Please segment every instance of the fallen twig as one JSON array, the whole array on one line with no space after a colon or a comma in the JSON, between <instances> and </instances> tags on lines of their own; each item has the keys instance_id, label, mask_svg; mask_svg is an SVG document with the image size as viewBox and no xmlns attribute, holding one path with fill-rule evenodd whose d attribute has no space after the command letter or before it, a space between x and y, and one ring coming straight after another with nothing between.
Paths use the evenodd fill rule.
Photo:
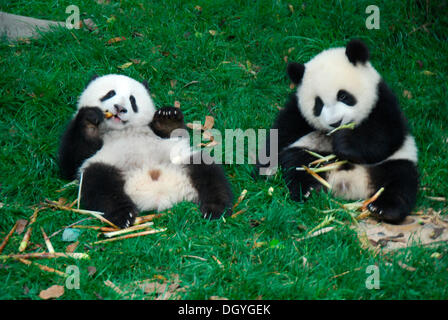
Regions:
<instances>
[{"instance_id":1,"label":"fallen twig","mask_svg":"<svg viewBox=\"0 0 448 320\"><path fill-rule=\"evenodd\" d=\"M318 230L317 230L310 234L304 237L296 239L297 242L302 241L311 238L327 233L331 231L335 228L333 225L332 227L328 227L322 228Z\"/></svg>"},{"instance_id":2,"label":"fallen twig","mask_svg":"<svg viewBox=\"0 0 448 320\"><path fill-rule=\"evenodd\" d=\"M71 227L73 228L82 229L89 229L98 230L102 232L111 232L121 230L116 228L110 227L93 226L75 225Z\"/></svg>"}]
</instances>

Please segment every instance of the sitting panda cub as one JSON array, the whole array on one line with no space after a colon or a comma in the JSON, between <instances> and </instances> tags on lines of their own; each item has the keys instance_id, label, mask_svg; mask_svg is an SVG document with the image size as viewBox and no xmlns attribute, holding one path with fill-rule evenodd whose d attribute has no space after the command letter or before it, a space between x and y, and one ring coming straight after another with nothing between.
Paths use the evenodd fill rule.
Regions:
<instances>
[{"instance_id":1,"label":"sitting panda cub","mask_svg":"<svg viewBox=\"0 0 448 320\"><path fill-rule=\"evenodd\" d=\"M278 130L278 162L284 170L284 177L293 200L306 200L312 191L323 186L307 172L298 170L302 165L307 165L317 159L305 150L313 151L323 155L335 154L339 160L349 160L346 164L335 170L319 174L330 183L333 194L346 199L367 199L384 186L384 191L377 200L368 205L368 210L379 219L392 223L399 223L409 214L415 204L418 187L417 148L395 96L369 61L369 52L364 43L358 40L352 40L344 47L329 49L322 52L305 64L292 63L288 65L287 72L293 83L297 85L297 91L291 95L285 107L278 115L273 127ZM329 134L335 128L353 121L355 125L354 129L342 129Z\"/></svg>"},{"instance_id":2,"label":"sitting panda cub","mask_svg":"<svg viewBox=\"0 0 448 320\"><path fill-rule=\"evenodd\" d=\"M232 205L233 197L229 184L221 167L216 164L206 164L191 157L198 155L191 152L188 138L177 137L169 138L173 130L185 128L182 111L173 107L166 107L156 110L146 85L126 76L111 74L92 79L79 98L77 111L63 135L59 150L59 163L62 177L68 179L82 178L81 205L87 209L104 212L106 218L121 228L131 226L139 212L149 210L164 210L181 201L191 201L198 202L202 215L206 218L218 218L228 213Z\"/></svg>"}]
</instances>

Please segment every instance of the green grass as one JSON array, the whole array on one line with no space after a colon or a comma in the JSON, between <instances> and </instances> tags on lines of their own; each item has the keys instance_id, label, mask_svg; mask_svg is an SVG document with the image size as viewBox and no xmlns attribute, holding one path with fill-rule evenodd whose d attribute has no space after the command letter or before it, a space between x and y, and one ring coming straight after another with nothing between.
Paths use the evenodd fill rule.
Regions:
<instances>
[{"instance_id":1,"label":"green grass","mask_svg":"<svg viewBox=\"0 0 448 320\"><path fill-rule=\"evenodd\" d=\"M78 4L83 18L92 18L99 28L98 35L82 30L48 32L40 40L12 44L0 41L0 203L0 238L4 237L18 218L29 218L33 211L31 207L45 199L76 198L76 188L55 192L68 182L59 179L56 157L59 138L67 121L74 112L77 99L91 74L122 73L140 80L148 79L157 106L170 105L179 100L187 121L201 120L210 113L216 117L215 128L268 128L291 90L285 75L285 55L291 61L304 62L325 48L343 45L351 38L362 38L371 49L372 63L397 94L419 147L419 166L423 188L419 193L416 211L431 208L445 212L445 203L432 201L425 197L448 195L448 129L447 96L448 6L446 1L430 1L428 9L425 1L377 1L381 16L381 30L367 30L365 9L372 1L292 1L293 13L283 1L198 1L187 3L180 1L114 1L102 6L93 1L11 1L0 0L0 11L54 20L66 20L65 7L71 4ZM448 298L448 245L435 248L412 248L386 256L375 256L361 247L346 215L335 216L343 225L335 224L336 230L315 238L300 242L294 241L321 222L325 215L315 209L335 208L330 196L321 192L305 204L292 202L280 174L269 180L251 178L252 165L225 165L235 196L245 189L249 192L239 208L247 208L246 212L236 218L210 222L200 218L196 204L182 203L171 209L172 213L155 222L157 226L169 228L165 233L91 247L87 245L96 239L95 232L83 231L77 251L90 253L89 261L51 260L38 262L63 271L70 263L79 266L81 274L80 290L66 290L63 299L121 298L103 283L108 279L119 286L160 275L169 279L178 274L183 286L189 286L180 296L185 299L208 299L211 295L237 299L443 299ZM2 261L0 267L0 299L38 299L39 292L54 284L64 285L64 279L12 261ZM82 218L75 214L46 210L38 216L31 242L43 244L40 226L49 234ZM380 268L381 290L369 290L365 287L367 266L375 264ZM22 236L14 235L3 253L16 253ZM62 251L67 244L58 235L52 239L56 251ZM146 61L123 70L116 68L131 59ZM106 46L107 39L123 35L128 40ZM400 268L399 260L417 269L413 272ZM97 272L92 276L88 276L87 266L96 266ZM239 63L256 71L255 75L242 68ZM403 96L404 89L412 93L411 100ZM173 79L178 81L174 89L169 84ZM254 241L267 243L253 248ZM273 196L267 194L271 185L274 189ZM207 261L191 258L186 255L202 257ZM200 82L184 88L191 80ZM303 256L308 260L308 267L303 266ZM430 257L435 252L440 253L440 258ZM201 14L195 8L196 4L202 7ZM339 278L333 276L350 271ZM214 37L208 30L217 30ZM223 262L221 267L213 256Z\"/></svg>"}]
</instances>

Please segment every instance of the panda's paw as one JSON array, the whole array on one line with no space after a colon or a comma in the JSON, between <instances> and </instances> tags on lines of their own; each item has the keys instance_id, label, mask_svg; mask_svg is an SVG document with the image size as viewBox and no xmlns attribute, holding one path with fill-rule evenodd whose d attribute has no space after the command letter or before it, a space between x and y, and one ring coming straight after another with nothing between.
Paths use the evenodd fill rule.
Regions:
<instances>
[{"instance_id":1,"label":"panda's paw","mask_svg":"<svg viewBox=\"0 0 448 320\"><path fill-rule=\"evenodd\" d=\"M410 213L406 211L404 204L395 198L391 197L384 197L380 196L377 200L367 205L367 209L371 212L372 216L379 220L394 224L402 222L406 217Z\"/></svg>"},{"instance_id":2,"label":"panda's paw","mask_svg":"<svg viewBox=\"0 0 448 320\"><path fill-rule=\"evenodd\" d=\"M200 206L200 210L202 214L202 217L205 219L213 220L221 218L223 216L227 216L231 214L231 212L230 208L223 203L205 203Z\"/></svg>"},{"instance_id":3,"label":"panda's paw","mask_svg":"<svg viewBox=\"0 0 448 320\"><path fill-rule=\"evenodd\" d=\"M97 126L103 121L105 117L103 112L97 107L82 107L78 112L77 117L78 121L80 121L82 125L90 125Z\"/></svg>"},{"instance_id":4,"label":"panda's paw","mask_svg":"<svg viewBox=\"0 0 448 320\"><path fill-rule=\"evenodd\" d=\"M170 136L171 132L177 129L182 129L186 127L183 120L184 118L182 111L178 108L172 107L162 107L161 109L157 110L150 125L156 134L163 138L166 138Z\"/></svg>"},{"instance_id":5,"label":"panda's paw","mask_svg":"<svg viewBox=\"0 0 448 320\"><path fill-rule=\"evenodd\" d=\"M182 112L179 108L168 106L164 107L163 107L156 111L154 118L155 119L159 121L182 121L183 119L183 114Z\"/></svg>"},{"instance_id":6,"label":"panda's paw","mask_svg":"<svg viewBox=\"0 0 448 320\"><path fill-rule=\"evenodd\" d=\"M131 209L127 210L122 210L113 212L107 215L105 215L105 218L114 224L121 229L124 229L132 226L134 223L138 213Z\"/></svg>"}]
</instances>

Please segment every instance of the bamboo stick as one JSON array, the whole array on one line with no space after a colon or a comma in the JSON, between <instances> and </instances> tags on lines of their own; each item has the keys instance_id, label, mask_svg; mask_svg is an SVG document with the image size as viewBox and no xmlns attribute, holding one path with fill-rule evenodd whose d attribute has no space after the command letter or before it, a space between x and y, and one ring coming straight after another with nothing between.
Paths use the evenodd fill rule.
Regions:
<instances>
[{"instance_id":1,"label":"bamboo stick","mask_svg":"<svg viewBox=\"0 0 448 320\"><path fill-rule=\"evenodd\" d=\"M245 188L241 193L237 200L237 201L234 205L232 209L233 210L240 204L245 197L247 193L247 191Z\"/></svg>"},{"instance_id":2,"label":"bamboo stick","mask_svg":"<svg viewBox=\"0 0 448 320\"><path fill-rule=\"evenodd\" d=\"M120 230L115 228L109 227L93 226L75 225L71 227L73 228L84 229L89 229L98 230L102 232L108 232L116 231Z\"/></svg>"},{"instance_id":3,"label":"bamboo stick","mask_svg":"<svg viewBox=\"0 0 448 320\"><path fill-rule=\"evenodd\" d=\"M12 229L11 229L2 242L0 246L0 253L1 253L8 242L12 234L13 234L17 227L18 223L16 222Z\"/></svg>"},{"instance_id":4,"label":"bamboo stick","mask_svg":"<svg viewBox=\"0 0 448 320\"><path fill-rule=\"evenodd\" d=\"M35 253L14 254L4 255L0 255L0 259L29 259L33 258L40 259L48 259L64 257L62 258L84 259L89 259L90 257L88 254L84 253L66 253L56 252L52 253L46 252L33 252Z\"/></svg>"},{"instance_id":5,"label":"bamboo stick","mask_svg":"<svg viewBox=\"0 0 448 320\"><path fill-rule=\"evenodd\" d=\"M128 228L110 232L104 233L105 236L109 238L111 237L115 237L115 236L124 234L138 230L140 230L148 227L154 224L153 222L149 222L142 224L133 226Z\"/></svg>"},{"instance_id":6,"label":"bamboo stick","mask_svg":"<svg viewBox=\"0 0 448 320\"><path fill-rule=\"evenodd\" d=\"M47 247L49 253L53 253L55 252L51 242L44 230L43 227L41 227L41 231L43 235L45 243Z\"/></svg>"},{"instance_id":7,"label":"bamboo stick","mask_svg":"<svg viewBox=\"0 0 448 320\"><path fill-rule=\"evenodd\" d=\"M36 221L37 215L40 210L38 207L33 213L30 219L30 223L28 224L28 228L19 246L19 252L24 252L29 242L30 236L31 238L32 228L32 224Z\"/></svg>"},{"instance_id":8,"label":"bamboo stick","mask_svg":"<svg viewBox=\"0 0 448 320\"><path fill-rule=\"evenodd\" d=\"M159 218L165 215L165 213L161 213L157 214L152 214L144 216L138 217L135 220L134 225L137 225L154 220L154 219Z\"/></svg>"},{"instance_id":9,"label":"bamboo stick","mask_svg":"<svg viewBox=\"0 0 448 320\"><path fill-rule=\"evenodd\" d=\"M55 273L60 276L65 277L66 277L69 275L65 273L55 269L49 267L44 265L39 264L35 262L32 262L23 258L17 258L17 261L19 261L27 265L32 265L36 266L42 270L43 271L54 273Z\"/></svg>"},{"instance_id":10,"label":"bamboo stick","mask_svg":"<svg viewBox=\"0 0 448 320\"><path fill-rule=\"evenodd\" d=\"M60 210L71 211L76 213L85 214L91 215L105 223L108 224L113 227L119 229L117 226L102 216L104 213L96 211L87 210L81 209L76 209L61 205L53 201L47 199L46 201L48 204L50 206Z\"/></svg>"},{"instance_id":11,"label":"bamboo stick","mask_svg":"<svg viewBox=\"0 0 448 320\"><path fill-rule=\"evenodd\" d=\"M363 202L362 209L363 211L366 210L368 205L373 202L377 200L379 196L383 193L384 189L384 187L381 187L371 198L367 199Z\"/></svg>"},{"instance_id":12,"label":"bamboo stick","mask_svg":"<svg viewBox=\"0 0 448 320\"><path fill-rule=\"evenodd\" d=\"M147 235L152 234L163 232L167 230L168 229L164 228L162 229L154 229L138 233L130 234L114 238L107 239L98 241L91 243L92 245L109 242L126 239L143 236Z\"/></svg>"},{"instance_id":13,"label":"bamboo stick","mask_svg":"<svg viewBox=\"0 0 448 320\"><path fill-rule=\"evenodd\" d=\"M355 128L356 124L353 122L349 123L348 123L340 126L334 129L327 133L327 136L329 136L335 132L343 129L349 129L353 130Z\"/></svg>"},{"instance_id":14,"label":"bamboo stick","mask_svg":"<svg viewBox=\"0 0 448 320\"><path fill-rule=\"evenodd\" d=\"M316 173L311 170L307 167L306 166L302 166L305 170L308 173L312 176L323 185L329 189L331 189L331 185L324 179L321 177Z\"/></svg>"}]
</instances>

